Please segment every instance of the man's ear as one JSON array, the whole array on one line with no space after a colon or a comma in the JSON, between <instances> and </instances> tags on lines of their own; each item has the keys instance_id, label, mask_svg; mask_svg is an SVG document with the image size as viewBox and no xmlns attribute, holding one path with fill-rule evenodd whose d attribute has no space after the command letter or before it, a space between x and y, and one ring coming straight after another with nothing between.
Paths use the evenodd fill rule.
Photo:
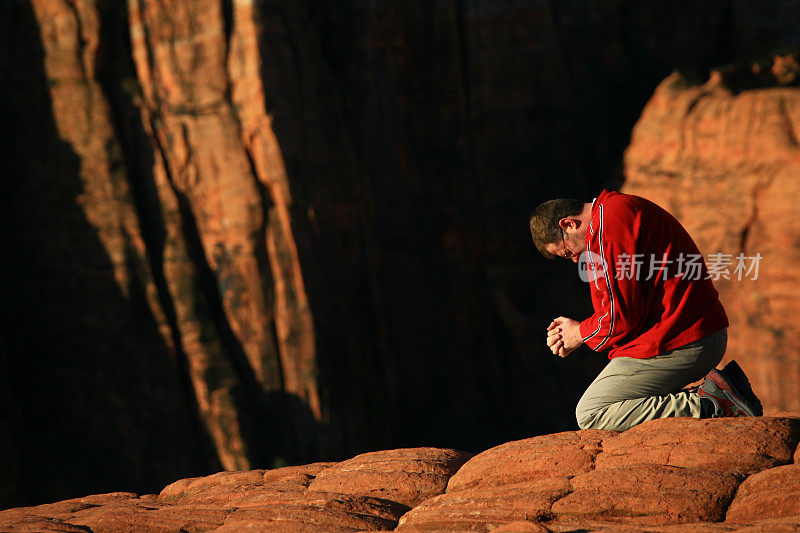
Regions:
<instances>
[{"instance_id":1,"label":"man's ear","mask_svg":"<svg viewBox=\"0 0 800 533\"><path fill-rule=\"evenodd\" d=\"M559 225L562 230L565 230L576 227L575 221L567 217L566 217L559 219Z\"/></svg>"}]
</instances>

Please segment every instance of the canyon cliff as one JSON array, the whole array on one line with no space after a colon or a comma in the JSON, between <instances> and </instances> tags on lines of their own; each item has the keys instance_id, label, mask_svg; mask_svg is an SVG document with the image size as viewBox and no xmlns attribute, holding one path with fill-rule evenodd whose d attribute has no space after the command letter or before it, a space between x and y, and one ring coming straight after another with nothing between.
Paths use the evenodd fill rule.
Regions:
<instances>
[{"instance_id":1,"label":"canyon cliff","mask_svg":"<svg viewBox=\"0 0 800 533\"><path fill-rule=\"evenodd\" d=\"M422 445L476 451L525 436L575 428L573 406L606 357L586 351L558 361L544 347L544 327L555 316L588 313L587 291L572 270L537 258L527 231L527 215L540 201L554 197L586 197L623 182L622 157L633 125L656 87L675 68L704 77L711 68L799 41L800 15L792 2L694 1L632 5L622 1L552 3L454 0L442 2L227 0L162 1L13 0L0 5L0 111L6 139L0 146L0 233L6 251L1 265L0 370L0 506L36 503L113 490L149 493L173 479L204 475L222 469L243 470L339 459L370 450ZM745 331L731 333L731 350L753 373L768 410L794 406L797 383L773 386L773 374L795 381L797 362L788 326L770 323L767 347ZM767 304L776 317L794 292L787 278L768 289L738 295L721 285L739 324ZM630 188L666 202L633 171ZM752 121L766 120L776 110L755 105L746 109ZM746 178L737 186L751 194L760 182ZM704 249L714 243L695 227Z\"/></svg>"}]
</instances>

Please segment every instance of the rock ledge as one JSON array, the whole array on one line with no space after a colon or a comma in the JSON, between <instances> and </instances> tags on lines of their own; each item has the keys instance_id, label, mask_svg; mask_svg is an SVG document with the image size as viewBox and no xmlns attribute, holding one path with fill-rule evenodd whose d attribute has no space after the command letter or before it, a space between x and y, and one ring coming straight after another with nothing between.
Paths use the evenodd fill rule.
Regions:
<instances>
[{"instance_id":1,"label":"rock ledge","mask_svg":"<svg viewBox=\"0 0 800 533\"><path fill-rule=\"evenodd\" d=\"M179 480L165 487L159 495L116 493L89 496L50 504L0 511L0 528L4 531L187 531L347 532L385 530L414 531L622 531L641 532L693 530L698 531L800 531L800 415L789 414L775 417L701 420L687 418L654 420L622 433L588 430L545 435L501 445L475 455L448 449L415 448L370 452L339 463L321 463L277 469L219 473L205 477Z\"/></svg>"}]
</instances>

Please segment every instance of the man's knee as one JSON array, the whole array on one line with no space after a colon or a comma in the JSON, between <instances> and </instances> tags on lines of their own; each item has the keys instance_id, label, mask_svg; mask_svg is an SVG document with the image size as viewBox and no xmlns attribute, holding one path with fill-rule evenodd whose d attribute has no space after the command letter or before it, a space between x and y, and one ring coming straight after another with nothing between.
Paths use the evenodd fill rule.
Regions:
<instances>
[{"instance_id":1,"label":"man's knee","mask_svg":"<svg viewBox=\"0 0 800 533\"><path fill-rule=\"evenodd\" d=\"M616 415L616 409L620 402L610 403L598 403L596 400L588 399L585 395L578 403L576 407L576 419L580 429L596 429L622 431L620 425L620 421Z\"/></svg>"},{"instance_id":2,"label":"man's knee","mask_svg":"<svg viewBox=\"0 0 800 533\"><path fill-rule=\"evenodd\" d=\"M608 410L608 405L607 407L584 411L578 411L576 408L576 417L580 430L589 429L595 429L619 431L624 431L627 427L623 428L618 421L609 415Z\"/></svg>"},{"instance_id":3,"label":"man's knee","mask_svg":"<svg viewBox=\"0 0 800 533\"><path fill-rule=\"evenodd\" d=\"M590 417L580 418L581 417L577 418L578 425L580 430L588 429L592 429L593 427L594 419Z\"/></svg>"},{"instance_id":4,"label":"man's knee","mask_svg":"<svg viewBox=\"0 0 800 533\"><path fill-rule=\"evenodd\" d=\"M598 409L594 409L587 406L583 398L581 398L576 407L575 413L577 422L580 429L589 429L593 427L599 411Z\"/></svg>"}]
</instances>

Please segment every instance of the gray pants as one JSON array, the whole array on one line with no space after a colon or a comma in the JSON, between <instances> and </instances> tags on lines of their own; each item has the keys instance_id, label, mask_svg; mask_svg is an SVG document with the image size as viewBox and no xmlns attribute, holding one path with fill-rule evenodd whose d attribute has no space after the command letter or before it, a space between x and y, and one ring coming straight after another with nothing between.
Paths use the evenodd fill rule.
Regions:
<instances>
[{"instance_id":1,"label":"gray pants","mask_svg":"<svg viewBox=\"0 0 800 533\"><path fill-rule=\"evenodd\" d=\"M590 428L623 431L643 422L657 418L690 416L699 418L701 413L700 398L696 392L682 391L683 387L706 376L722 360L727 344L727 329L723 329L702 339L651 358L643 359L621 357L613 358L588 388L578 403L576 410L577 421L581 429Z\"/></svg>"}]
</instances>

